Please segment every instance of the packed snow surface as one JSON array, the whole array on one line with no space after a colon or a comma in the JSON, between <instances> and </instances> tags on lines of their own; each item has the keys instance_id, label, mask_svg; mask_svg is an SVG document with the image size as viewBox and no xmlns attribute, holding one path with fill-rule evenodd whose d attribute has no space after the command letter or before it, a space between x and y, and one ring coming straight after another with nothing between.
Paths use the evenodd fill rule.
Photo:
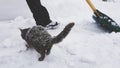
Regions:
<instances>
[{"instance_id":1,"label":"packed snow surface","mask_svg":"<svg viewBox=\"0 0 120 68\"><path fill-rule=\"evenodd\" d=\"M1 0L0 4L5 6L0 8L4 9L9 11L4 11L0 12L0 14L4 14L0 16L0 64L0 68L120 68L120 33L113 33L115 32L109 33L107 32L97 24L95 22L92 18L93 12L85 1L86 0L42 0L42 4L47 8L53 21L58 21L60 24L59 28L54 30L48 30L49 33L53 36L55 36L59 34L69 22L75 22L75 26L74 26L69 34L61 43L57 44L54 45L51 51L50 55L46 56L44 61L37 61L40 56L34 49L26 51L25 41L21 38L21 33L19 29L21 28L22 29L30 27L35 26L35 22L31 15L29 15L30 13L29 9L25 2L25 0L9 0L13 2L6 1L8 0ZM92 1L97 9L109 16L113 19L119 24L120 24L120 9L119 11L120 6L120 2L115 0L108 2L104 2L97 0L92 0ZM18 6L19 4L23 4L25 6ZM2 4L6 2L6 5ZM13 5L14 6L14 7L10 9ZM10 3L12 4L12 6L11 7ZM27 12L28 10L28 14L27 16Z\"/></svg>"}]
</instances>

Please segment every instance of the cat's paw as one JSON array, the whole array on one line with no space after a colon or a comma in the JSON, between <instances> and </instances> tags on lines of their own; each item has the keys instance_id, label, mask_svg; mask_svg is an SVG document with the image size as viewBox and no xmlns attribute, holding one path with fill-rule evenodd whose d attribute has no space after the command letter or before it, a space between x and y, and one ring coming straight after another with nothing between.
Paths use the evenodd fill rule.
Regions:
<instances>
[{"instance_id":1,"label":"cat's paw","mask_svg":"<svg viewBox=\"0 0 120 68\"><path fill-rule=\"evenodd\" d=\"M39 61L43 61L44 59L45 58L41 57L37 60Z\"/></svg>"}]
</instances>

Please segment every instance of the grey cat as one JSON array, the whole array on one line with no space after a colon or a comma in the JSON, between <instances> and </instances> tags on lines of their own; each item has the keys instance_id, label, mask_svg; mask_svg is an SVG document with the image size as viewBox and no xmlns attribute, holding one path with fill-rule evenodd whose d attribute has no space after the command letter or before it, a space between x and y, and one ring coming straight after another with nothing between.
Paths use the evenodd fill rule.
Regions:
<instances>
[{"instance_id":1,"label":"grey cat","mask_svg":"<svg viewBox=\"0 0 120 68\"><path fill-rule=\"evenodd\" d=\"M27 48L34 48L37 52L41 54L41 57L37 60L41 61L44 60L46 54L47 56L49 54L51 49L54 43L55 44L61 42L68 34L73 26L74 26L74 23L69 23L69 24L65 26L64 30L59 34L57 36L53 37L46 31L48 30L45 30L42 26L38 25L39 26L34 26L31 28L24 29L20 29L22 38L27 42L27 46L26 44Z\"/></svg>"}]
</instances>

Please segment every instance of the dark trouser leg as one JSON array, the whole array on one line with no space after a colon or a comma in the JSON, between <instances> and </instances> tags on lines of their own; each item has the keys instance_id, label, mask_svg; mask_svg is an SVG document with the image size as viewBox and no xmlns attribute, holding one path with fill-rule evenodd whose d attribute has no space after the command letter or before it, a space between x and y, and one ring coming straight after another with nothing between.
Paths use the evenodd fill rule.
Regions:
<instances>
[{"instance_id":1,"label":"dark trouser leg","mask_svg":"<svg viewBox=\"0 0 120 68\"><path fill-rule=\"evenodd\" d=\"M33 16L35 20L37 25L40 25L45 26L49 24L51 22L48 11L47 10L43 5L42 7L40 0L26 0L28 5L30 9L33 14Z\"/></svg>"}]
</instances>

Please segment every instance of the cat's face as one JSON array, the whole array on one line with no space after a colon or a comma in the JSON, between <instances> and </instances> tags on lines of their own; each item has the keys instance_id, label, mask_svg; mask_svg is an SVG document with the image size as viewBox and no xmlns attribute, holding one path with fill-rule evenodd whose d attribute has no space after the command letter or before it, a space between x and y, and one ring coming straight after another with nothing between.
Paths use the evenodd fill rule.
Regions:
<instances>
[{"instance_id":1,"label":"cat's face","mask_svg":"<svg viewBox=\"0 0 120 68\"><path fill-rule=\"evenodd\" d=\"M25 40L25 38L27 31L31 28L27 28L25 29L20 29L22 38Z\"/></svg>"}]
</instances>

